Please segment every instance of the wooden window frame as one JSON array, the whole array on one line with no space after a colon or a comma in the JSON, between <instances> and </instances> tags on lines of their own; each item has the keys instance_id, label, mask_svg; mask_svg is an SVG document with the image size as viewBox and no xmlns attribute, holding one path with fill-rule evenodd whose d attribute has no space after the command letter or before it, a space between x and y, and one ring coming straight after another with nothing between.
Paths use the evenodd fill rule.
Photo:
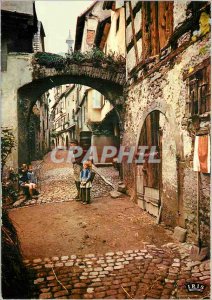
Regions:
<instances>
[{"instance_id":1,"label":"wooden window frame","mask_svg":"<svg viewBox=\"0 0 212 300\"><path fill-rule=\"evenodd\" d=\"M200 115L210 112L211 89L210 82L210 70L211 68L210 63L206 64L203 63L203 64L198 68L187 78L188 82L188 90L189 94L188 111L190 116L192 117L196 115Z\"/></svg>"}]
</instances>

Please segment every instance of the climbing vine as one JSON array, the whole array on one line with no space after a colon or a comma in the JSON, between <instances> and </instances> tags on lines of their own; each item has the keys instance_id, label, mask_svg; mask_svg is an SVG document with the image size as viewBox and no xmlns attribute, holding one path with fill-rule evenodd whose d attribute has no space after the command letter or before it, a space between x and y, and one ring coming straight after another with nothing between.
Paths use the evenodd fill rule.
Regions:
<instances>
[{"instance_id":1,"label":"climbing vine","mask_svg":"<svg viewBox=\"0 0 212 300\"><path fill-rule=\"evenodd\" d=\"M9 155L10 153L11 155L12 150L15 146L15 138L12 129L5 127L1 127L1 152L2 168L3 171L3 168Z\"/></svg>"}]
</instances>

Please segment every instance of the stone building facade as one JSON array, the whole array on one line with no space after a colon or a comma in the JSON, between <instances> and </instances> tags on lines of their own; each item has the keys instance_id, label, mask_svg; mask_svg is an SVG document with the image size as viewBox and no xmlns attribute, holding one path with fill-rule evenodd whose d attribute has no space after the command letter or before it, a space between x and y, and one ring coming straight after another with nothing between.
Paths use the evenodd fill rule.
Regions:
<instances>
[{"instance_id":1,"label":"stone building facade","mask_svg":"<svg viewBox=\"0 0 212 300\"><path fill-rule=\"evenodd\" d=\"M125 56L125 16L124 3L115 4L114 2L104 2L96 1L85 11L78 18L76 29L75 51L85 52L90 50L97 51L101 50L106 55L113 55L124 58ZM98 160L97 165L100 161L104 145L120 147L120 117L119 112L115 106L103 95L102 95L96 90L92 89L89 87L82 86L79 95L80 100L76 110L76 115L78 120L77 127L78 136L81 144L84 145L84 140L87 146L94 146L97 148ZM109 158L107 162L112 163L114 158Z\"/></svg>"},{"instance_id":2,"label":"stone building facade","mask_svg":"<svg viewBox=\"0 0 212 300\"><path fill-rule=\"evenodd\" d=\"M33 40L34 36L37 31L37 17L36 15L34 1L2 1L1 6L1 37L2 35L1 44L1 77L2 81L1 90L1 94L2 98L1 105L2 112L1 117L1 126L11 128L15 137L16 142L18 139L17 110L17 92L19 87L32 80L32 76L30 70L29 70L31 63L28 59L28 54L33 52ZM16 169L17 169L18 154L16 150L17 146L7 160L7 165Z\"/></svg>"},{"instance_id":3,"label":"stone building facade","mask_svg":"<svg viewBox=\"0 0 212 300\"><path fill-rule=\"evenodd\" d=\"M40 159L50 150L50 131L51 127L50 118L49 103L50 99L49 96L49 92L46 92L39 98L34 106L33 106L29 122L29 149L30 161Z\"/></svg>"},{"instance_id":4,"label":"stone building facade","mask_svg":"<svg viewBox=\"0 0 212 300\"><path fill-rule=\"evenodd\" d=\"M64 85L58 86L53 89L53 94L54 102L51 109L51 119L52 123L51 134L51 146L56 147L64 147L68 148L71 140L76 139L76 125L74 113L76 104L77 92L76 85L71 84L69 85Z\"/></svg>"},{"instance_id":5,"label":"stone building facade","mask_svg":"<svg viewBox=\"0 0 212 300\"><path fill-rule=\"evenodd\" d=\"M181 226L187 230L187 241L196 242L197 224L197 172L193 171L193 163L194 141L196 135L209 134L210 130L210 79L209 75L210 61L210 27L209 22L210 6L209 2L156 2L126 1L126 9L127 71L128 71L127 86L125 92L126 101L125 106L125 128L123 144L127 146L139 146L144 145L156 147L161 162L157 164L130 164L124 163L124 179L130 194L141 207L162 220L165 224L172 227ZM210 200L209 189L210 175L201 173L200 187L200 227L201 237L205 244L209 245L210 207ZM197 84L197 94L202 96L196 96L193 81ZM198 111L195 107L197 101L198 97ZM197 127L195 121L196 117L199 123Z\"/></svg>"}]
</instances>

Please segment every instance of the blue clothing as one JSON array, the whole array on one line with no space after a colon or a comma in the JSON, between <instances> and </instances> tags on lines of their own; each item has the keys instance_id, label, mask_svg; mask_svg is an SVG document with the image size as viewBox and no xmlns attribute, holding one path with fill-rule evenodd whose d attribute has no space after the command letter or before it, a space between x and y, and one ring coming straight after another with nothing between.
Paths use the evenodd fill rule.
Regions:
<instances>
[{"instance_id":1,"label":"blue clothing","mask_svg":"<svg viewBox=\"0 0 212 300\"><path fill-rule=\"evenodd\" d=\"M91 176L91 170L89 169L83 169L80 173L80 181L89 181L89 180Z\"/></svg>"},{"instance_id":2,"label":"blue clothing","mask_svg":"<svg viewBox=\"0 0 212 300\"><path fill-rule=\"evenodd\" d=\"M29 183L33 183L36 184L37 182L34 172L32 172L28 171L27 175Z\"/></svg>"},{"instance_id":3,"label":"blue clothing","mask_svg":"<svg viewBox=\"0 0 212 300\"><path fill-rule=\"evenodd\" d=\"M20 185L24 183L27 183L28 181L28 174L27 176L28 172L26 171L23 172L22 170L20 177L19 182Z\"/></svg>"}]
</instances>

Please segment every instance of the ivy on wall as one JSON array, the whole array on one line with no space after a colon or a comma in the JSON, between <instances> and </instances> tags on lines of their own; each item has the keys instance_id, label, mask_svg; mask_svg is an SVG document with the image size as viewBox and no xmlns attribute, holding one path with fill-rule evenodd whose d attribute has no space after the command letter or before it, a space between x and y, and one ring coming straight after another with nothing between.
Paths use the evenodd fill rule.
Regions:
<instances>
[{"instance_id":1,"label":"ivy on wall","mask_svg":"<svg viewBox=\"0 0 212 300\"><path fill-rule=\"evenodd\" d=\"M2 168L3 171L3 168L9 155L10 153L11 155L12 150L15 146L15 138L12 129L5 127L1 127L1 152Z\"/></svg>"}]
</instances>

